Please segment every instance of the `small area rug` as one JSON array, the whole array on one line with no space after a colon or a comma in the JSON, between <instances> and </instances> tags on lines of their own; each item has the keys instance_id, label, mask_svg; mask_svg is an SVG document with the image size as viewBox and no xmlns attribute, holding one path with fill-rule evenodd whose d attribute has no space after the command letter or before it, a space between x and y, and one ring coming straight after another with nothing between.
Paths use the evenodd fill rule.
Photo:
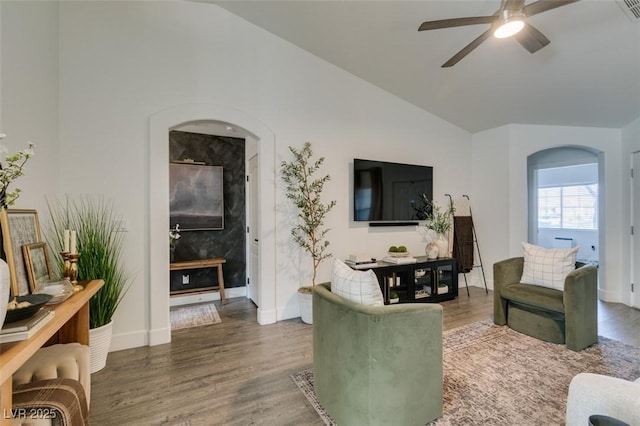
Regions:
<instances>
[{"instance_id":1,"label":"small area rug","mask_svg":"<svg viewBox=\"0 0 640 426\"><path fill-rule=\"evenodd\" d=\"M213 324L220 323L222 322L219 314L214 304L212 303L198 303L200 304L195 304L171 307L170 310L170 321L172 330L176 330Z\"/></svg>"},{"instance_id":2,"label":"small area rug","mask_svg":"<svg viewBox=\"0 0 640 426\"><path fill-rule=\"evenodd\" d=\"M444 374L444 415L429 425L509 425L564 425L568 389L571 379L580 372L598 373L630 380L640 377L640 349L614 340L599 337L599 343L579 352L568 351L564 346L541 341L514 331L507 327L494 325L491 321L483 321L443 332ZM311 368L291 375L293 379L327 425L336 425L320 405L313 390L313 373Z\"/></svg>"}]
</instances>

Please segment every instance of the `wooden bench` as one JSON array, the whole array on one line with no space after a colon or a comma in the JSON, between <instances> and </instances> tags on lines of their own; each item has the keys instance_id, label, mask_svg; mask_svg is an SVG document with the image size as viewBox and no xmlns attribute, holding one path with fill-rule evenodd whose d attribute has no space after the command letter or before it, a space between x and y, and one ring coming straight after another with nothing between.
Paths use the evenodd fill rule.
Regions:
<instances>
[{"instance_id":1,"label":"wooden bench","mask_svg":"<svg viewBox=\"0 0 640 426\"><path fill-rule=\"evenodd\" d=\"M170 263L170 270L183 270L209 268L217 268L218 286L203 287L195 289L170 291L171 295L183 294L192 292L205 291L219 291L221 302L225 304L224 282L222 265L227 262L225 258L213 258L211 259L206 259L183 261Z\"/></svg>"}]
</instances>

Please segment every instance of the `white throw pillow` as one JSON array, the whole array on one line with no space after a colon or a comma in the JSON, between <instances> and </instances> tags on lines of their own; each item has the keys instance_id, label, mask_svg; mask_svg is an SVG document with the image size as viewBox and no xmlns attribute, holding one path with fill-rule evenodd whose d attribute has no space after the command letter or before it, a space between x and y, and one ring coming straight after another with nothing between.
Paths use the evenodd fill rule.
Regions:
<instances>
[{"instance_id":1,"label":"white throw pillow","mask_svg":"<svg viewBox=\"0 0 640 426\"><path fill-rule=\"evenodd\" d=\"M331 284L331 291L335 294L349 300L362 304L372 306L380 306L384 305L384 299L376 275L372 270L362 271L352 269L340 260L336 259L333 265Z\"/></svg>"},{"instance_id":2,"label":"white throw pillow","mask_svg":"<svg viewBox=\"0 0 640 426\"><path fill-rule=\"evenodd\" d=\"M564 282L565 278L571 271L575 270L575 266L578 247L567 249L549 249L525 243L522 243L524 250L524 265L521 283L533 284L560 290L564 290Z\"/></svg>"}]
</instances>

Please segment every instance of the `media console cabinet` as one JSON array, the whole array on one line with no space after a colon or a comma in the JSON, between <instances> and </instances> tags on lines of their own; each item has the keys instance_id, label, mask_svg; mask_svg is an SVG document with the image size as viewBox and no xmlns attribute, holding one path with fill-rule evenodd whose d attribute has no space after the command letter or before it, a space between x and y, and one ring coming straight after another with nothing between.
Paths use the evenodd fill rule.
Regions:
<instances>
[{"instance_id":1,"label":"media console cabinet","mask_svg":"<svg viewBox=\"0 0 640 426\"><path fill-rule=\"evenodd\" d=\"M454 299L458 296L458 276L456 258L444 258L430 259L425 256L418 256L415 263L400 264L378 261L377 265L370 268L376 275L383 293L385 304L390 304L390 296L393 291L398 295L399 303L438 302Z\"/></svg>"}]
</instances>

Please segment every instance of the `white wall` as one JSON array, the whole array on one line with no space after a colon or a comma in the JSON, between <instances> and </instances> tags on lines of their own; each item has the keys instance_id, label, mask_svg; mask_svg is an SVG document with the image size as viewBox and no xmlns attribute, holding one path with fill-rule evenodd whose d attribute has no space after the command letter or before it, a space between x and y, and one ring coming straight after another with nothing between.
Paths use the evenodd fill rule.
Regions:
<instances>
[{"instance_id":1,"label":"white wall","mask_svg":"<svg viewBox=\"0 0 640 426\"><path fill-rule=\"evenodd\" d=\"M621 192L623 194L621 202L621 210L623 226L628 230L632 224L631 215L631 189L628 171L631 166L631 154L640 151L640 117L622 129L622 142L623 146L622 159L622 168L623 175ZM622 276L622 282L626 284L631 282L631 271L633 262L635 268L640 267L640 263L639 254L635 252L633 260L630 256L623 257ZM640 287L640 283L635 283L636 292L630 295L626 298L623 298L623 302L640 308L640 293L638 289ZM627 232L627 237L623 238L622 245L623 249L631 254L631 237ZM637 216L634 224L637 230L638 224L638 219ZM636 176L639 171L635 170Z\"/></svg>"},{"instance_id":2,"label":"white wall","mask_svg":"<svg viewBox=\"0 0 640 426\"><path fill-rule=\"evenodd\" d=\"M148 180L148 120L155 113L179 105L195 103L216 104L234 108L260 120L275 134L275 167L287 156L287 146L311 141L317 154L326 157L326 170L333 177L327 186L327 198L339 201L329 220L331 248L337 257L365 250L380 257L389 245L401 243L420 253L425 244L416 228L373 229L350 222L350 170L354 156L434 166L436 199L446 203L445 192L459 200L462 194L470 194L486 272L490 279L492 263L521 252L520 242L526 240L526 156L541 149L564 144L589 146L605 152L607 206L625 204L621 164L627 162L629 149L640 149L640 122L623 129L624 151L619 130L511 125L472 135L387 93L210 4L186 2L0 2L2 129L16 138L36 141L40 163L33 162L21 184L25 192L19 207L40 207L43 194L62 192L106 194L121 208L129 227L125 259L135 281L116 316L113 350L147 344L150 328L151 292L147 223L148 199L157 186ZM308 258L292 247L289 231L292 213L279 185L276 192L276 299L278 320L299 315L294 291L309 280ZM607 213L606 272L603 290L607 299L623 298L617 283L623 280L628 238L623 237L625 213L615 209ZM320 269L320 281L329 278L329 262Z\"/></svg>"},{"instance_id":3,"label":"white wall","mask_svg":"<svg viewBox=\"0 0 640 426\"><path fill-rule=\"evenodd\" d=\"M512 190L510 183L511 170L509 153L510 129L507 125L473 135L471 168L473 177L470 197L473 210L473 219L476 230L478 243L482 257L483 267L488 287L492 289L492 266L496 261L510 257L511 251L509 246L510 232L510 206Z\"/></svg>"},{"instance_id":4,"label":"white wall","mask_svg":"<svg viewBox=\"0 0 640 426\"><path fill-rule=\"evenodd\" d=\"M414 228L374 229L350 223L350 169L354 156L434 166L435 197L444 203L444 192L458 197L470 189L470 134L391 95L210 4L187 2L64 2L59 4L59 124L60 148L57 166L64 159L75 167L60 172L67 192L106 194L121 208L129 227L125 257L128 269L134 276L133 285L116 315L112 350L147 344L150 321L149 237L145 221L149 195L157 187L148 181L148 117L179 104L210 103L236 108L266 124L275 133L275 165L287 156L287 146L311 141L318 156L326 156L326 171L333 177L327 186L327 198L339 201L328 222L332 252L342 259L349 253L366 251L380 257L389 245L402 243L418 254L425 249L421 234ZM310 280L309 259L292 246L289 231L292 224L292 211L279 186L276 192L276 298L278 320L299 316L295 289ZM5 23L23 15L23 6L2 7L4 41ZM25 67L17 68L10 82L27 86L32 80ZM6 94L3 74L3 114L21 98L19 93ZM15 26L10 38L17 41L31 31L30 25ZM329 261L320 270L320 281L329 279ZM37 52L45 47L35 41L24 49ZM48 68L57 62L55 57L47 60ZM29 116L24 110L15 120Z\"/></svg>"},{"instance_id":5,"label":"white wall","mask_svg":"<svg viewBox=\"0 0 640 426\"><path fill-rule=\"evenodd\" d=\"M629 153L640 151L640 116L636 120L626 126L622 130L622 138L625 154L631 154Z\"/></svg>"},{"instance_id":6,"label":"white wall","mask_svg":"<svg viewBox=\"0 0 640 426\"><path fill-rule=\"evenodd\" d=\"M522 255L521 243L527 239L527 157L531 154L547 148L566 145L591 147L604 153L604 187L606 207L619 206L623 201L622 184L623 176L621 131L616 129L585 128L554 126L510 125L473 135L473 193L476 198L484 201L477 209L478 237L482 248L488 242L488 248L482 252L490 282L492 282L492 264L507 257ZM626 238L622 212L617 208L606 208L605 215L605 227L599 231L604 235L600 259L600 297L608 301L622 301L626 296L621 286L624 276L622 272L623 258L629 254L623 242Z\"/></svg>"},{"instance_id":7,"label":"white wall","mask_svg":"<svg viewBox=\"0 0 640 426\"><path fill-rule=\"evenodd\" d=\"M0 132L8 135L5 141L11 153L24 149L29 141L35 143L35 156L26 164L26 174L13 184L23 191L14 208L37 209L41 221L46 220L47 212L44 194L54 194L64 189L59 189L59 176L63 167L74 168L71 162L60 162L58 132L58 8L54 2L4 2L0 3L1 14L0 35L1 66L0 73L0 112Z\"/></svg>"}]
</instances>

